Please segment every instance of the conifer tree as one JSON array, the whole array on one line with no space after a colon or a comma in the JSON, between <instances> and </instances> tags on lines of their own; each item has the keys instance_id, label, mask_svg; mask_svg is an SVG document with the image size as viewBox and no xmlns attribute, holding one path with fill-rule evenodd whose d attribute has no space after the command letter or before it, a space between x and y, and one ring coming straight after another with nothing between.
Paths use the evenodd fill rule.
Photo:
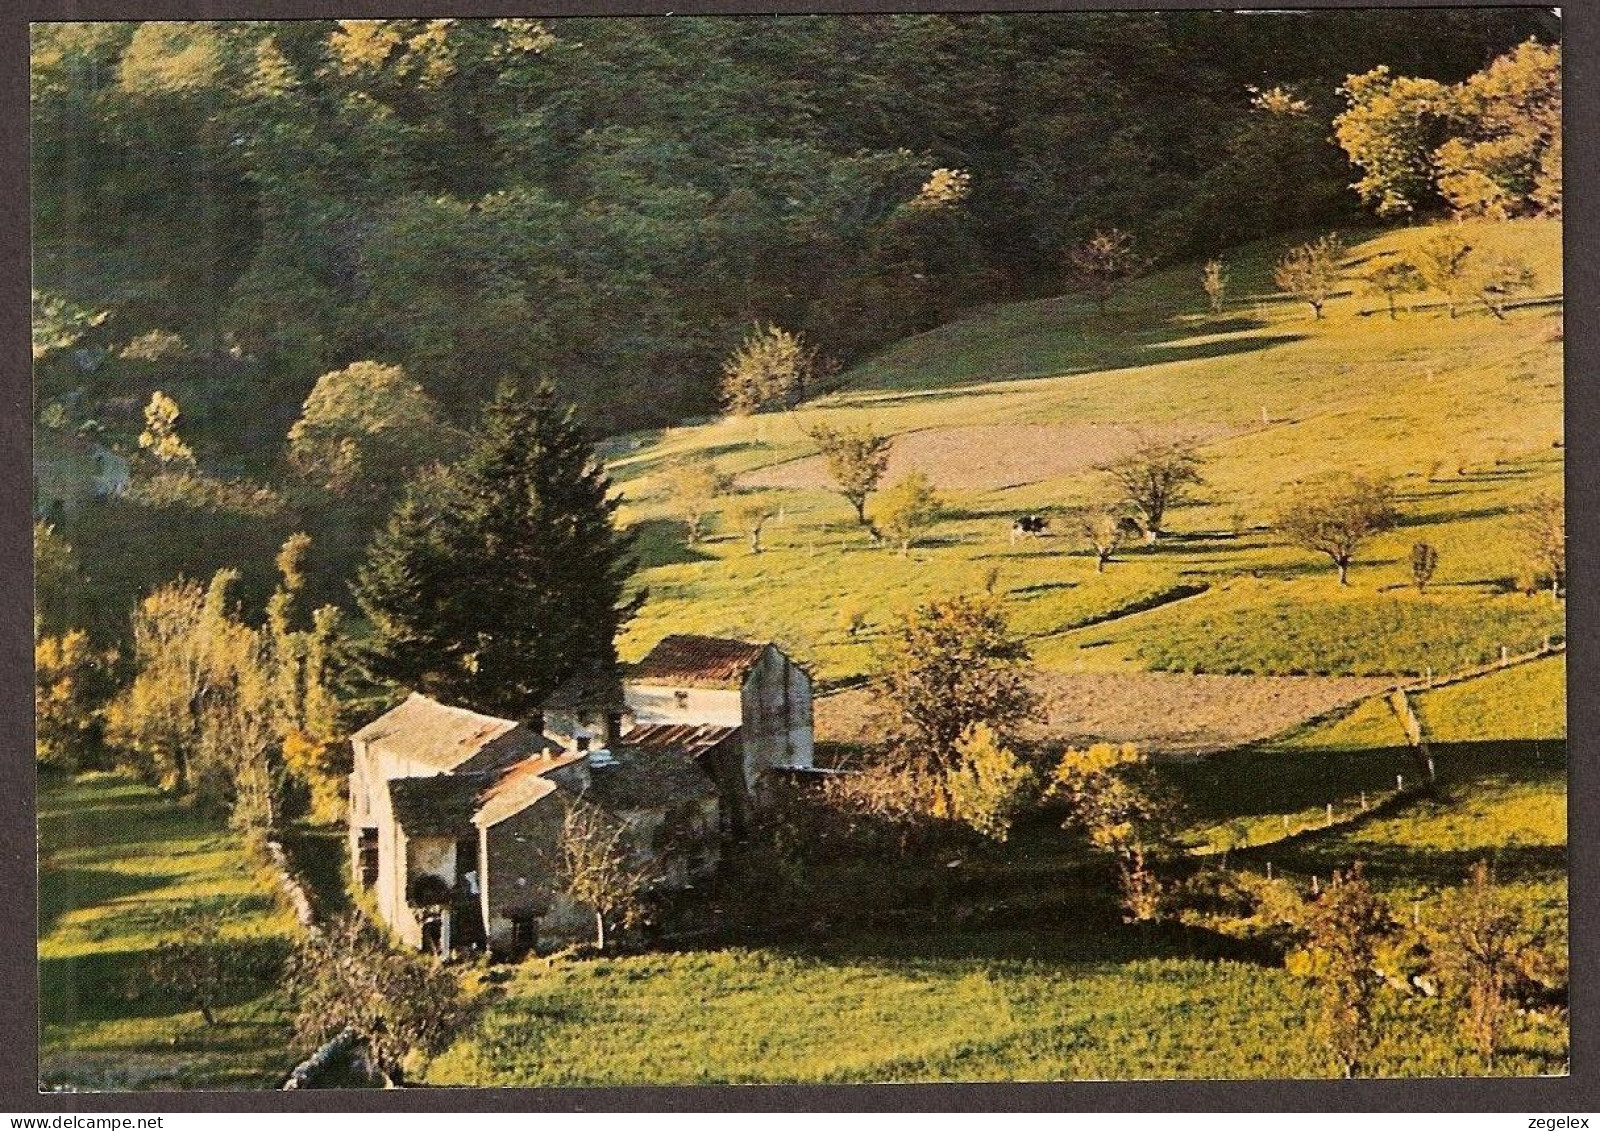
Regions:
<instances>
[{"instance_id":1,"label":"conifer tree","mask_svg":"<svg viewBox=\"0 0 1600 1131\"><path fill-rule=\"evenodd\" d=\"M374 542L357 582L357 600L374 627L366 664L372 675L478 709L518 718L530 716L553 689L574 674L610 673L615 667L614 637L638 604L623 595L632 564L630 537L616 530L610 484L585 434L546 381L531 396L504 382L486 409L474 448L427 490L412 491Z\"/></svg>"}]
</instances>

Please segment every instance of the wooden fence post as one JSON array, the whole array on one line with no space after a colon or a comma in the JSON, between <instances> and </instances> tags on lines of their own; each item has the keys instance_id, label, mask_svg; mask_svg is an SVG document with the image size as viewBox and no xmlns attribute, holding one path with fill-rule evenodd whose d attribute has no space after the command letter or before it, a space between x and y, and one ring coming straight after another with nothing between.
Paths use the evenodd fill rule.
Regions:
<instances>
[{"instance_id":1,"label":"wooden fence post","mask_svg":"<svg viewBox=\"0 0 1600 1131\"><path fill-rule=\"evenodd\" d=\"M1360 807L1362 811L1367 811L1368 807L1368 800L1365 791L1363 790L1360 795Z\"/></svg>"},{"instance_id":2,"label":"wooden fence post","mask_svg":"<svg viewBox=\"0 0 1600 1131\"><path fill-rule=\"evenodd\" d=\"M1396 787L1397 791L1403 791L1404 787L1404 778L1403 774L1396 774Z\"/></svg>"},{"instance_id":3,"label":"wooden fence post","mask_svg":"<svg viewBox=\"0 0 1600 1131\"><path fill-rule=\"evenodd\" d=\"M1325 827L1331 827L1333 820L1333 805L1330 801L1326 806Z\"/></svg>"}]
</instances>

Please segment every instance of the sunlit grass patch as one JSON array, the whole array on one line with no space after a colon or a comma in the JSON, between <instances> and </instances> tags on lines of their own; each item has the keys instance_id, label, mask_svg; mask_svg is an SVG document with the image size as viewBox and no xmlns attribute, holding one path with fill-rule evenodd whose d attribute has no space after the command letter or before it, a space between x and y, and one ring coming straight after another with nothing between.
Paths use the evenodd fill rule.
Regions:
<instances>
[{"instance_id":1,"label":"sunlit grass patch","mask_svg":"<svg viewBox=\"0 0 1600 1131\"><path fill-rule=\"evenodd\" d=\"M76 780L41 779L39 787L40 869L40 1074L45 1086L111 1090L183 1087L270 1087L291 1067L290 1030L282 992L273 990L223 1004L215 1026L206 1026L198 1013L166 999L149 985L144 963L156 945L187 937L198 915L217 915L226 946L283 948L294 928L254 864L226 832L142 784L106 775L87 775Z\"/></svg>"}]
</instances>

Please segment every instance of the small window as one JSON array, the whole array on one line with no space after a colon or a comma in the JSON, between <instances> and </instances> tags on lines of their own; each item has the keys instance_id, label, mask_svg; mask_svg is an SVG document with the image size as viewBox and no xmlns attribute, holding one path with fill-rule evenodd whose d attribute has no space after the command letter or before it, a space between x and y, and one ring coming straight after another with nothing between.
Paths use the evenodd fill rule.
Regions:
<instances>
[{"instance_id":1,"label":"small window","mask_svg":"<svg viewBox=\"0 0 1600 1131\"><path fill-rule=\"evenodd\" d=\"M378 830L374 828L361 829L359 844L359 858L360 880L363 888L371 888L378 879L379 859Z\"/></svg>"},{"instance_id":2,"label":"small window","mask_svg":"<svg viewBox=\"0 0 1600 1131\"><path fill-rule=\"evenodd\" d=\"M575 738L575 747L577 752L585 752L590 749L591 741L590 737L586 736L579 736Z\"/></svg>"},{"instance_id":3,"label":"small window","mask_svg":"<svg viewBox=\"0 0 1600 1131\"><path fill-rule=\"evenodd\" d=\"M675 693L676 704L679 710L687 710L689 705L689 692L681 690Z\"/></svg>"}]
</instances>

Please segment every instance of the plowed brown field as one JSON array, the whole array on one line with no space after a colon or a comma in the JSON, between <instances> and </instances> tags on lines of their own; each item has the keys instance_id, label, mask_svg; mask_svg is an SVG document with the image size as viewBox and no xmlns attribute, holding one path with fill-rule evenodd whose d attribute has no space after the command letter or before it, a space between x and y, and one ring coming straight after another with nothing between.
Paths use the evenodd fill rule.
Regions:
<instances>
[{"instance_id":1,"label":"plowed brown field","mask_svg":"<svg viewBox=\"0 0 1600 1131\"><path fill-rule=\"evenodd\" d=\"M1268 738L1316 716L1386 689L1393 681L1385 678L1194 675L1166 673L1035 673L1031 680L1042 700L1044 719L1029 729L1032 740L1083 744L1095 740L1136 743L1153 754L1198 754L1238 746ZM877 735L874 713L877 696L862 688L820 698L815 707L816 736L820 741L871 743ZM1404 741L1397 724L1396 744Z\"/></svg>"}]
</instances>

